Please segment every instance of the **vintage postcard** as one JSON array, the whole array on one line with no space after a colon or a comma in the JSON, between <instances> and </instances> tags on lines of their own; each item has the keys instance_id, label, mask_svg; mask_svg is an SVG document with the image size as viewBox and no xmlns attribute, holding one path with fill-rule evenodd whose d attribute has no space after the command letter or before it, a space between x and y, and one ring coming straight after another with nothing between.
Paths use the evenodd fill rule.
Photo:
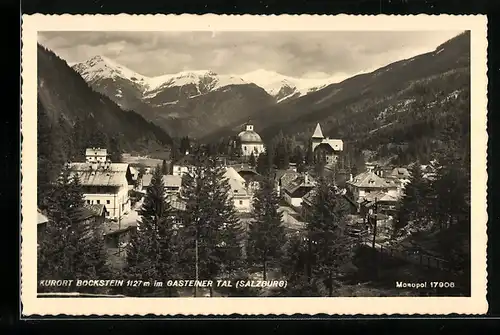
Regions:
<instances>
[{"instance_id":1,"label":"vintage postcard","mask_svg":"<svg viewBox=\"0 0 500 335\"><path fill-rule=\"evenodd\" d=\"M329 314L334 315L449 314L482 314L487 312L487 184L487 21L485 16L358 16L98 15L34 15L22 17L22 291L23 315L256 315Z\"/></svg>"}]
</instances>

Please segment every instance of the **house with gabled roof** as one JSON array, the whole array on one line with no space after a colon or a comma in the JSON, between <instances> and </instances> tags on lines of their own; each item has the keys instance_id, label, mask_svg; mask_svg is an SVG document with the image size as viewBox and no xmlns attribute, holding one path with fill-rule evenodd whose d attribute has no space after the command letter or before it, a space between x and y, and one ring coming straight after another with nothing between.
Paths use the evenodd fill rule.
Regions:
<instances>
[{"instance_id":1,"label":"house with gabled roof","mask_svg":"<svg viewBox=\"0 0 500 335\"><path fill-rule=\"evenodd\" d=\"M282 194L284 199L290 206L295 207L299 207L302 205L303 197L308 193L315 187L316 183L314 179L306 173L299 174L299 175L289 182L285 183L282 187Z\"/></svg>"},{"instance_id":2,"label":"house with gabled roof","mask_svg":"<svg viewBox=\"0 0 500 335\"><path fill-rule=\"evenodd\" d=\"M102 158L106 153L106 149L87 149L86 154L96 157L86 157L86 162L82 162L69 163L69 167L72 176L76 175L78 176L83 189L85 203L88 205L106 205L108 216L117 218L122 216L130 211L129 185L133 183L133 178L128 163L112 163L109 159L103 160Z\"/></svg>"},{"instance_id":3,"label":"house with gabled roof","mask_svg":"<svg viewBox=\"0 0 500 335\"><path fill-rule=\"evenodd\" d=\"M234 168L230 167L226 167L226 170L224 174L224 178L228 181L230 188L230 197L232 200L237 211L242 212L250 212L251 208L252 195L247 186L246 185L246 180L238 174L238 173Z\"/></svg>"},{"instance_id":4,"label":"house with gabled roof","mask_svg":"<svg viewBox=\"0 0 500 335\"><path fill-rule=\"evenodd\" d=\"M377 193L379 192L397 198L399 197L399 184L394 178L383 178L377 175L373 170L369 169L369 170L359 174L350 180L346 182L347 189L355 202L359 203L363 202L365 198L370 196L371 193Z\"/></svg>"}]
</instances>

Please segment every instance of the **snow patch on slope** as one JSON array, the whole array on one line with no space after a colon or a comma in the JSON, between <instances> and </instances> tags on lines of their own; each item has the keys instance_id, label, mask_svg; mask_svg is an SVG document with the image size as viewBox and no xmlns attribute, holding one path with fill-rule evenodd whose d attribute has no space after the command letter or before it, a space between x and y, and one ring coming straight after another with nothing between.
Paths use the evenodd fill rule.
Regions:
<instances>
[{"instance_id":1,"label":"snow patch on slope","mask_svg":"<svg viewBox=\"0 0 500 335\"><path fill-rule=\"evenodd\" d=\"M331 78L312 79L302 78L298 78L287 76L274 72L260 69L255 71L244 74L241 76L245 81L254 83L264 89L270 95L275 96L280 92L283 87L289 87L295 91L286 97L281 98L281 100L299 93L299 96L318 90L330 84L338 82L338 79L330 77Z\"/></svg>"}]
</instances>

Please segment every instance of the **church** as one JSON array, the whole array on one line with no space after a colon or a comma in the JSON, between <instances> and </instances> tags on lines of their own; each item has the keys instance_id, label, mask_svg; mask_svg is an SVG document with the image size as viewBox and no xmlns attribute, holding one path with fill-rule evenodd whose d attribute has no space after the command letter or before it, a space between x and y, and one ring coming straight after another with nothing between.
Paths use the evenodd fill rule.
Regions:
<instances>
[{"instance_id":1,"label":"church","mask_svg":"<svg viewBox=\"0 0 500 335\"><path fill-rule=\"evenodd\" d=\"M339 152L343 151L343 140L337 139L325 138L322 131L320 124L318 123L312 136L312 150L314 154L315 159L320 157L324 157L326 164L334 163L337 160Z\"/></svg>"},{"instance_id":2,"label":"church","mask_svg":"<svg viewBox=\"0 0 500 335\"><path fill-rule=\"evenodd\" d=\"M254 131L254 126L250 123L246 123L246 129L238 134L239 139L241 144L241 149L242 155L248 157L253 153L256 158L262 153L264 152L264 144L259 134Z\"/></svg>"}]
</instances>

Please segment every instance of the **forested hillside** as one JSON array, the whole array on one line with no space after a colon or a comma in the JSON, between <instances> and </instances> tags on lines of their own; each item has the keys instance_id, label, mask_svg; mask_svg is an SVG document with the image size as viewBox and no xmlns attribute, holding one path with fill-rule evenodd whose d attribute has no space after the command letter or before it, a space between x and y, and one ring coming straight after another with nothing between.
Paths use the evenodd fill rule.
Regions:
<instances>
[{"instance_id":1,"label":"forested hillside","mask_svg":"<svg viewBox=\"0 0 500 335\"><path fill-rule=\"evenodd\" d=\"M390 64L371 73L359 75L299 98L270 107L252 116L255 128L265 140L280 132L305 142L312 134L316 123L320 122L325 136L340 138L346 142L346 146L353 145L373 152L373 159L396 157L403 162L413 161L418 156L423 160L429 158L427 154L440 144L439 137L451 118L459 118L460 129L454 129L464 134L468 133L470 109L470 33L466 32L436 47L435 51ZM205 140L212 141L223 135L235 133L246 120L241 119L232 126L222 129Z\"/></svg>"},{"instance_id":2,"label":"forested hillside","mask_svg":"<svg viewBox=\"0 0 500 335\"><path fill-rule=\"evenodd\" d=\"M39 197L45 185L54 180L64 162L70 160L83 160L86 147L106 147L111 154L112 160L120 160L120 154L124 151L131 151L144 152L166 146L171 143L171 137L161 129L134 112L121 110L117 105L104 96L92 90L82 78L61 59L52 52L39 45L38 50L38 95L37 100L38 134L38 175Z\"/></svg>"}]
</instances>

